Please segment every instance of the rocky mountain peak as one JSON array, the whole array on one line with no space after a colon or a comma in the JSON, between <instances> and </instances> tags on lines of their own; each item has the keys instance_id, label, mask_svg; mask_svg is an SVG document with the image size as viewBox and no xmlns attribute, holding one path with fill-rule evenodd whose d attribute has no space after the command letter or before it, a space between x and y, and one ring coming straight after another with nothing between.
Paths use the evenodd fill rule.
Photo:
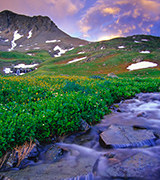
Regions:
<instances>
[{"instance_id":1,"label":"rocky mountain peak","mask_svg":"<svg viewBox=\"0 0 160 180\"><path fill-rule=\"evenodd\" d=\"M88 42L80 39L74 38L70 36L64 32L60 30L50 18L46 16L40 16L42 15L32 17L24 15L17 14L13 12L7 10L3 10L5 11L0 12L0 50L7 51L15 50L20 51L26 51L36 49L44 49L49 51L53 51L53 50L57 45L63 49L70 48L81 45L87 44Z\"/></svg>"}]
</instances>

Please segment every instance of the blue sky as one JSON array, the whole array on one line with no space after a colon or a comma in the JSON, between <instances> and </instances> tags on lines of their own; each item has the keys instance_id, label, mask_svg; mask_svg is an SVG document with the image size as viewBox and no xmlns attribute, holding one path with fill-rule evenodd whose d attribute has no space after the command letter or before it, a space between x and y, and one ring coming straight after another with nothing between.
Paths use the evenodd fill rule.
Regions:
<instances>
[{"instance_id":1,"label":"blue sky","mask_svg":"<svg viewBox=\"0 0 160 180\"><path fill-rule=\"evenodd\" d=\"M91 41L105 40L116 37L133 35L136 34L149 34L157 36L160 36L160 0L59 0L61 1L53 0L4 0L0 0L0 11L5 10L10 10L16 13L28 15L30 16L37 15L49 16L55 23L60 29L72 36L77 37Z\"/></svg>"}]
</instances>

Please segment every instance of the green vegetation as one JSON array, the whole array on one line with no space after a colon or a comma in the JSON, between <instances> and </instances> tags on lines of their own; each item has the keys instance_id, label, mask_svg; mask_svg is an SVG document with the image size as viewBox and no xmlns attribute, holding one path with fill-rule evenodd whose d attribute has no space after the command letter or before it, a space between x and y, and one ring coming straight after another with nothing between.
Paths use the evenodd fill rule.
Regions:
<instances>
[{"instance_id":1,"label":"green vegetation","mask_svg":"<svg viewBox=\"0 0 160 180\"><path fill-rule=\"evenodd\" d=\"M132 97L137 93L144 92L151 92L160 91L160 79L142 79L138 78L130 79L108 79L97 76L91 76L90 78L73 76L47 76L25 77L10 77L0 77L0 142L1 140L0 149L0 157L7 151L18 145L22 144L31 137L33 139L37 139L41 142L45 141L49 141L55 136L61 136L79 130L81 118L90 124L94 124L100 121L104 115L110 112L109 106L115 102L119 102L120 100Z\"/></svg>"},{"instance_id":2,"label":"green vegetation","mask_svg":"<svg viewBox=\"0 0 160 180\"><path fill-rule=\"evenodd\" d=\"M136 93L145 92L155 92L160 91L160 71L159 67L160 63L160 38L151 36L137 35L133 37L121 38L117 38L107 41L97 42L89 44L85 46L79 47L67 52L60 57L54 58L46 50L37 50L25 52L0 52L0 73L4 75L3 68L11 66L13 64L26 63L24 64L40 63L38 69L26 74L21 77L8 75L0 76L0 156L17 145L19 145L30 139L37 139L41 142L45 141L49 141L56 136L62 136L79 130L81 119L83 119L90 124L94 124L100 121L105 114L110 113L109 106L124 99L133 97ZM151 68L133 71L128 71L127 68L130 64L144 60L154 62L159 65L155 68ZM81 57L86 57L86 59L70 64L68 62ZM108 78L107 74L112 72L121 78ZM148 54L141 54L140 50L152 52ZM122 49L119 49L118 46L126 46ZM141 43L134 43L135 40ZM147 41L142 41L142 39L147 39Z\"/></svg>"}]
</instances>

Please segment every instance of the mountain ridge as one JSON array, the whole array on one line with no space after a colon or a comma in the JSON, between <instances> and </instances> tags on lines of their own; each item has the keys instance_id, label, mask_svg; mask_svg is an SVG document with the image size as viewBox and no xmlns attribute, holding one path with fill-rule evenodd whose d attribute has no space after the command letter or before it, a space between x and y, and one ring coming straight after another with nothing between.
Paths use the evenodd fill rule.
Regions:
<instances>
[{"instance_id":1,"label":"mountain ridge","mask_svg":"<svg viewBox=\"0 0 160 180\"><path fill-rule=\"evenodd\" d=\"M3 10L5 11L0 12L0 51L8 51L13 50L20 51L24 51L36 49L43 49L54 53L54 47L58 46L63 49L68 49L82 45L88 44L88 42L87 41L72 37L58 28L57 26L49 17L40 15L31 17L29 16L18 14L8 10ZM12 43L16 43L16 47L12 48ZM13 42L11 41L16 40Z\"/></svg>"}]
</instances>

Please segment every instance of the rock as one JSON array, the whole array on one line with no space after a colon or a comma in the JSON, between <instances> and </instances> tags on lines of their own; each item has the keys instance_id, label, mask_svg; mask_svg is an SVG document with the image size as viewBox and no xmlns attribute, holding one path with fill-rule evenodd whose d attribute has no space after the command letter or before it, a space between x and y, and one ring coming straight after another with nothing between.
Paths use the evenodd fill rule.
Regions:
<instances>
[{"instance_id":1,"label":"rock","mask_svg":"<svg viewBox=\"0 0 160 180\"><path fill-rule=\"evenodd\" d=\"M155 180L159 179L160 175L160 161L158 158L150 156L147 154L140 152L130 157L122 162L116 164L106 169L106 176L112 177L115 178L133 178L149 180Z\"/></svg>"},{"instance_id":2,"label":"rock","mask_svg":"<svg viewBox=\"0 0 160 180\"><path fill-rule=\"evenodd\" d=\"M143 56L138 56L140 57L136 57L132 59L132 61L137 63L142 61L143 60Z\"/></svg>"},{"instance_id":3,"label":"rock","mask_svg":"<svg viewBox=\"0 0 160 180\"><path fill-rule=\"evenodd\" d=\"M50 147L47 151L44 156L44 162L47 163L53 163L58 161L62 155L63 153L62 149L58 147L55 145L54 145Z\"/></svg>"},{"instance_id":4,"label":"rock","mask_svg":"<svg viewBox=\"0 0 160 180\"><path fill-rule=\"evenodd\" d=\"M81 118L80 126L80 130L83 131L88 131L91 127L87 122L82 119Z\"/></svg>"},{"instance_id":5,"label":"rock","mask_svg":"<svg viewBox=\"0 0 160 180\"><path fill-rule=\"evenodd\" d=\"M145 129L138 129L136 130L132 127L116 125L110 125L108 129L100 134L99 143L100 141L101 146L102 146L106 148L118 148L137 147L150 146L154 145L154 140L155 142L156 138L152 131Z\"/></svg>"},{"instance_id":6,"label":"rock","mask_svg":"<svg viewBox=\"0 0 160 180\"><path fill-rule=\"evenodd\" d=\"M127 99L129 100L125 100L124 103L129 104L139 103L140 101L136 99Z\"/></svg>"},{"instance_id":7,"label":"rock","mask_svg":"<svg viewBox=\"0 0 160 180\"><path fill-rule=\"evenodd\" d=\"M91 56L85 60L85 62L89 62L102 57L105 55L103 54L99 54L97 55Z\"/></svg>"},{"instance_id":8,"label":"rock","mask_svg":"<svg viewBox=\"0 0 160 180\"><path fill-rule=\"evenodd\" d=\"M118 76L113 73L110 73L106 76L113 78L118 78Z\"/></svg>"},{"instance_id":9,"label":"rock","mask_svg":"<svg viewBox=\"0 0 160 180\"><path fill-rule=\"evenodd\" d=\"M145 112L141 112L137 114L137 117L147 117L147 113Z\"/></svg>"},{"instance_id":10,"label":"rock","mask_svg":"<svg viewBox=\"0 0 160 180\"><path fill-rule=\"evenodd\" d=\"M3 175L0 175L0 180L11 180L11 179Z\"/></svg>"}]
</instances>

